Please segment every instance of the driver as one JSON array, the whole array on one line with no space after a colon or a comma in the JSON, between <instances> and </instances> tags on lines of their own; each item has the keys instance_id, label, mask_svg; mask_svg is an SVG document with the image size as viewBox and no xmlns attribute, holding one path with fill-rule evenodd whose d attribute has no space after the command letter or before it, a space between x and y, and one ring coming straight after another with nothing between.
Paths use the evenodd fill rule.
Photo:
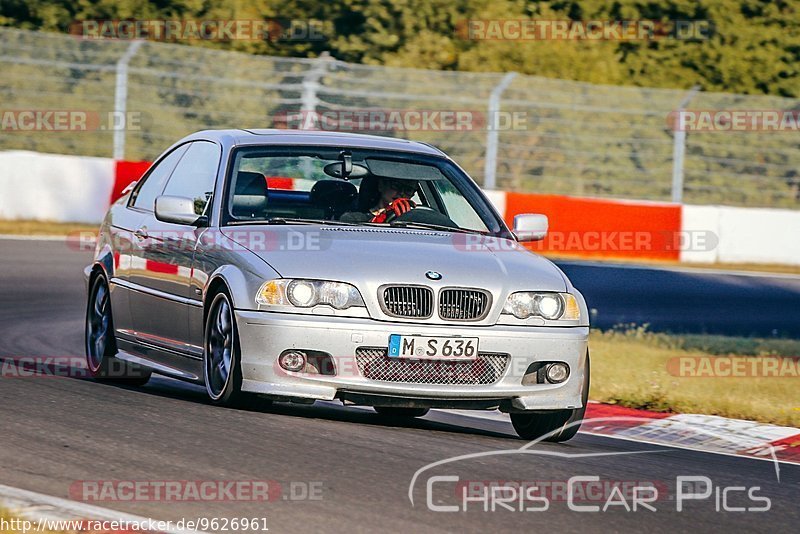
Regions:
<instances>
[{"instance_id":1,"label":"driver","mask_svg":"<svg viewBox=\"0 0 800 534\"><path fill-rule=\"evenodd\" d=\"M379 177L370 184L365 180L361 186L359 211L346 212L339 218L344 222L360 223L365 222L386 223L416 207L415 203L410 199L417 192L419 183L415 180Z\"/></svg>"},{"instance_id":2,"label":"driver","mask_svg":"<svg viewBox=\"0 0 800 534\"><path fill-rule=\"evenodd\" d=\"M372 218L370 222L377 223L382 223L387 222L408 212L416 206L414 202L410 199L416 193L419 182L412 180L385 178L380 178L378 182L378 188L379 198L376 204L370 211Z\"/></svg>"}]
</instances>

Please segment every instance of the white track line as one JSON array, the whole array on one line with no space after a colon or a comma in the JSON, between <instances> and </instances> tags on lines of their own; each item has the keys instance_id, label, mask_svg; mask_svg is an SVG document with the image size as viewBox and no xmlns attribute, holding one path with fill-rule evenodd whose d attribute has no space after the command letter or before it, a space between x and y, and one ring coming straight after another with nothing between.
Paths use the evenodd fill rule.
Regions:
<instances>
[{"instance_id":1,"label":"white track line","mask_svg":"<svg viewBox=\"0 0 800 534\"><path fill-rule=\"evenodd\" d=\"M157 520L116 511L75 501L60 498L8 486L0 485L0 504L14 515L33 521L49 520L54 521L84 520L117 521L146 525L150 522ZM182 530L174 529L163 531L170 534L206 534L198 531Z\"/></svg>"},{"instance_id":2,"label":"white track line","mask_svg":"<svg viewBox=\"0 0 800 534\"><path fill-rule=\"evenodd\" d=\"M4 234L0 234L0 240L27 241L66 241L67 236L63 235L26 235Z\"/></svg>"}]
</instances>

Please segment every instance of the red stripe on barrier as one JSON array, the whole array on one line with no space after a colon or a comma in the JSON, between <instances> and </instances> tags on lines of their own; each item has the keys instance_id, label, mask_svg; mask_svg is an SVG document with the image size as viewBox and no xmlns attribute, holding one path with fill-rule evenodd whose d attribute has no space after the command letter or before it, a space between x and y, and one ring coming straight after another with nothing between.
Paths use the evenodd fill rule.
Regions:
<instances>
[{"instance_id":1,"label":"red stripe on barrier","mask_svg":"<svg viewBox=\"0 0 800 534\"><path fill-rule=\"evenodd\" d=\"M125 161L115 161L115 168L114 186L112 192L110 203L115 202L121 195L123 190L132 182L140 179L145 172L150 168L152 162L137 161L139 162Z\"/></svg>"},{"instance_id":2,"label":"red stripe on barrier","mask_svg":"<svg viewBox=\"0 0 800 534\"><path fill-rule=\"evenodd\" d=\"M558 195L540 195L509 192L506 196L506 221L511 226L515 215L525 213L538 213L547 215L549 220L549 234L543 241L527 244L528 248L538 252L585 257L608 257L680 260L681 205L570 197Z\"/></svg>"},{"instance_id":3,"label":"red stripe on barrier","mask_svg":"<svg viewBox=\"0 0 800 534\"><path fill-rule=\"evenodd\" d=\"M294 181L292 178L279 176L265 176L269 190L270 189L285 190L294 190Z\"/></svg>"}]
</instances>

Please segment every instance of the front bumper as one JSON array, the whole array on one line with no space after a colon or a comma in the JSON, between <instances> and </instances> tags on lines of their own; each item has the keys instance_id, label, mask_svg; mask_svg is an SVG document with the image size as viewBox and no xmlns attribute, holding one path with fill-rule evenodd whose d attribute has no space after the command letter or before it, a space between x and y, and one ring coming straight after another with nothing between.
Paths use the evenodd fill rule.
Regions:
<instances>
[{"instance_id":1,"label":"front bumper","mask_svg":"<svg viewBox=\"0 0 800 534\"><path fill-rule=\"evenodd\" d=\"M416 406L440 406L443 401L464 402L477 401L496 405L507 411L571 409L581 407L589 328L585 327L545 327L434 325L384 322L370 319L319 316L238 310L236 316L240 342L243 381L242 390L291 399L331 400L337 398L358 397L414 400ZM502 375L495 383L483 385L429 384L379 381L367 378L360 372L356 359L356 349L367 347L387 347L389 334L439 336L478 336L481 352L509 354L510 360ZM326 352L335 362L336 376L288 372L279 367L277 361L280 354L289 349ZM537 383L522 386L522 378L529 366L538 361L559 361L568 363L571 371L567 380L561 384Z\"/></svg>"}]
</instances>

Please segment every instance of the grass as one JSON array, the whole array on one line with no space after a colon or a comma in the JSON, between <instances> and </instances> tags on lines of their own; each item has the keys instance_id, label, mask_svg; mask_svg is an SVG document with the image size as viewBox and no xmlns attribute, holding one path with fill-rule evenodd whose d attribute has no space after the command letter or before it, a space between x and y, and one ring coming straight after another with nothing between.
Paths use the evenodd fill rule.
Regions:
<instances>
[{"instance_id":1,"label":"grass","mask_svg":"<svg viewBox=\"0 0 800 534\"><path fill-rule=\"evenodd\" d=\"M91 232L97 234L99 227L97 224L73 223L63 223L42 221L24 220L8 220L0 219L0 234L4 234L34 236L49 235L65 236L79 232Z\"/></svg>"},{"instance_id":2,"label":"grass","mask_svg":"<svg viewBox=\"0 0 800 534\"><path fill-rule=\"evenodd\" d=\"M796 427L800 427L800 397L798 388L800 377L794 376L768 377L680 376L675 358L701 358L732 357L749 364L753 358L774 359L778 365L786 357L800 357L800 340L778 339L759 339L698 335L676 336L652 333L641 327L602 332L593 330L590 342L592 358L592 384L590 395L592 400L629 407L663 412L708 414Z\"/></svg>"}]
</instances>

